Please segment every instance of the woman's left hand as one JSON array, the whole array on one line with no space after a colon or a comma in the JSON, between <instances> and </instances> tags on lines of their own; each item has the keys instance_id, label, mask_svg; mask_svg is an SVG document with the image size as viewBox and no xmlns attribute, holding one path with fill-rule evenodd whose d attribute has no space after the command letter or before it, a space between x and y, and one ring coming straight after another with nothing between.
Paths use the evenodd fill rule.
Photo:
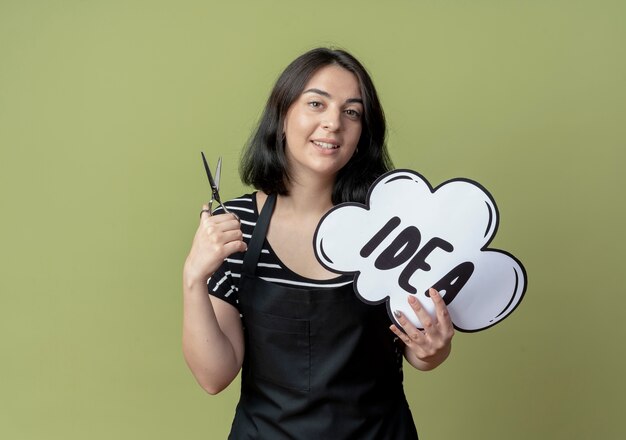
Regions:
<instances>
[{"instance_id":1,"label":"woman's left hand","mask_svg":"<svg viewBox=\"0 0 626 440\"><path fill-rule=\"evenodd\" d=\"M404 332L394 324L390 326L390 330L396 334L405 344L405 357L409 363L419 370L426 371L434 369L447 358L451 350L451 341L454 334L454 328L448 311L444 301L437 291L431 288L429 294L435 305L435 316L431 316L414 296L409 296L408 302L424 327L423 331L417 328L399 311L394 312L398 321L403 328Z\"/></svg>"}]
</instances>

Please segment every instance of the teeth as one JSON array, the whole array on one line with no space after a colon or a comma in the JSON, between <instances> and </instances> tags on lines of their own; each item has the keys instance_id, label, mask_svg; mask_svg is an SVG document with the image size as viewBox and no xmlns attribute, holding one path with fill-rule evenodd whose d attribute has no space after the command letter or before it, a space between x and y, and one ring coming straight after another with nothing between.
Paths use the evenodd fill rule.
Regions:
<instances>
[{"instance_id":1,"label":"teeth","mask_svg":"<svg viewBox=\"0 0 626 440\"><path fill-rule=\"evenodd\" d=\"M334 149L339 148L339 145L332 144L324 142L317 141L313 141L314 144L322 148L327 149Z\"/></svg>"}]
</instances>

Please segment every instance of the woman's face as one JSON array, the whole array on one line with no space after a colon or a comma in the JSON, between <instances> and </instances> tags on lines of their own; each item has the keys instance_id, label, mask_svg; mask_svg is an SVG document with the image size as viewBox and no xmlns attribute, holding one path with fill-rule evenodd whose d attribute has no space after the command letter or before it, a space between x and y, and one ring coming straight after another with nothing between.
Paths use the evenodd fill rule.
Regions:
<instances>
[{"instance_id":1,"label":"woman's face","mask_svg":"<svg viewBox=\"0 0 626 440\"><path fill-rule=\"evenodd\" d=\"M291 177L298 183L308 176L320 178L335 176L354 154L361 134L362 124L363 104L358 81L354 74L337 65L330 65L321 68L312 76L299 97L290 107L285 118L284 129L286 141L285 151Z\"/></svg>"}]
</instances>

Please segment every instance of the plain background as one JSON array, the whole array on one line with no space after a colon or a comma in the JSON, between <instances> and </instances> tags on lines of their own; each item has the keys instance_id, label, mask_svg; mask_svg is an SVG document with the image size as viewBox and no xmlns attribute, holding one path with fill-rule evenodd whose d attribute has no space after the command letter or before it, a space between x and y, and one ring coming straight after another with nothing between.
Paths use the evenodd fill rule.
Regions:
<instances>
[{"instance_id":1,"label":"plain background","mask_svg":"<svg viewBox=\"0 0 626 440\"><path fill-rule=\"evenodd\" d=\"M318 45L333 45L351 50L371 71L388 117L390 150L397 167L416 169L435 185L454 177L468 177L485 185L498 203L502 221L492 246L512 252L526 265L530 286L518 310L498 325L482 333L456 335L450 360L431 374L405 369L407 393L421 439L625 439L624 423L626 354L624 348L624 191L626 88L624 1L612 1L274 1L0 0L0 349L0 437L4 439L225 439L238 395L238 381L220 396L207 396L195 383L181 356L181 268L198 221L199 207L210 195L199 152L202 148L211 160L224 156L222 195L229 199L247 191L236 176L240 149L252 131L277 74L297 55Z\"/></svg>"}]
</instances>

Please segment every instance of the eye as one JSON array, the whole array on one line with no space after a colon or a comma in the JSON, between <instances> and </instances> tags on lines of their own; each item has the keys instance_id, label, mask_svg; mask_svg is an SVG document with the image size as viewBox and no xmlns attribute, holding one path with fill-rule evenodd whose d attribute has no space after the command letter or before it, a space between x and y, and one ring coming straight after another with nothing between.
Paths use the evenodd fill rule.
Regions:
<instances>
[{"instance_id":1,"label":"eye","mask_svg":"<svg viewBox=\"0 0 626 440\"><path fill-rule=\"evenodd\" d=\"M307 103L309 107L317 109L317 108L321 108L323 104L321 102L317 101L310 101Z\"/></svg>"},{"instance_id":2,"label":"eye","mask_svg":"<svg viewBox=\"0 0 626 440\"><path fill-rule=\"evenodd\" d=\"M354 109L347 109L346 111L345 109L345 114L352 119L356 120L360 119L361 115L362 114L358 111Z\"/></svg>"}]
</instances>

